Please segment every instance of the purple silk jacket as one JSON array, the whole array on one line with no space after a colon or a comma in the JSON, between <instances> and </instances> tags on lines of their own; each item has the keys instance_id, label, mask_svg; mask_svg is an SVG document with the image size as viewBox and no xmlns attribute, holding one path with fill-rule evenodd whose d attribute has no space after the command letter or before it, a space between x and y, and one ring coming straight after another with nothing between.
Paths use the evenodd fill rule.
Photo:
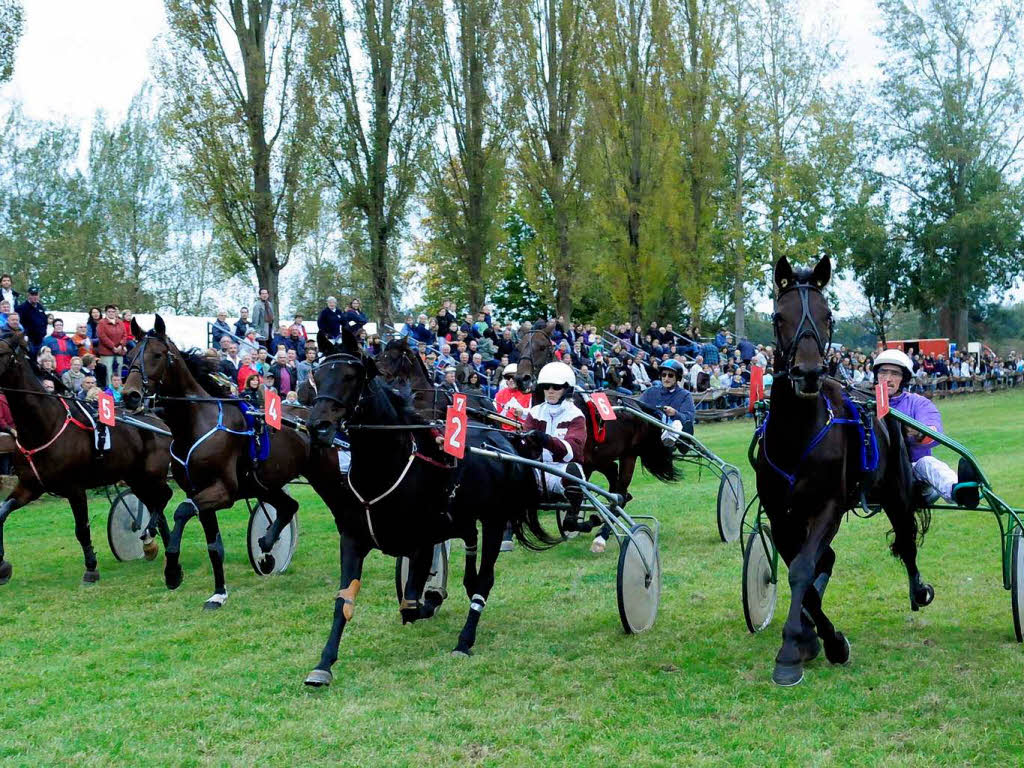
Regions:
<instances>
[{"instance_id":1,"label":"purple silk jacket","mask_svg":"<svg viewBox=\"0 0 1024 768\"><path fill-rule=\"evenodd\" d=\"M942 418L937 408L931 400L921 395L904 391L890 400L890 407L934 429L938 432L943 433ZM934 443L926 445L908 436L907 442L910 459L912 463L917 461L922 457L931 455Z\"/></svg>"}]
</instances>

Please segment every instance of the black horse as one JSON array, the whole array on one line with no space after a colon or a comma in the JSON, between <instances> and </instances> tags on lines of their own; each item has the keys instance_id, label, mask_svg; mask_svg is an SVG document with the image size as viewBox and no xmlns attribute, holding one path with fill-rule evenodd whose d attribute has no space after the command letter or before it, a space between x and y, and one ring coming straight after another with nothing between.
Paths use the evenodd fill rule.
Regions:
<instances>
[{"instance_id":1,"label":"black horse","mask_svg":"<svg viewBox=\"0 0 1024 768\"><path fill-rule=\"evenodd\" d=\"M912 610L929 603L935 594L930 586L923 583L916 565L917 537L927 530L927 517L919 528L913 509L913 476L900 426L891 416L881 422L872 415L865 419L837 381L827 378L825 357L832 337L833 318L822 291L831 278L831 263L826 256L811 270L794 271L785 257L775 267L776 292L774 326L779 359L773 384L769 412L762 429L756 467L758 494L770 521L772 538L788 567L792 598L772 679L779 685L795 685L803 679L803 663L816 657L821 649L820 636L828 661L840 664L849 661L849 643L823 612L822 600L836 557L830 545L839 528L843 513L867 499L882 506L893 527L892 553L902 559L908 572Z\"/></svg>"},{"instance_id":2,"label":"black horse","mask_svg":"<svg viewBox=\"0 0 1024 768\"><path fill-rule=\"evenodd\" d=\"M528 548L544 548L560 541L546 535L537 518L537 494L533 471L514 463L484 458L468 452L462 462L454 462L437 447L434 430L410 407L410 401L382 382L373 359L362 356L354 339L346 331L341 349L334 346L321 332L318 347L326 355L315 374L318 393L308 421L315 445L329 446L337 430L344 425L349 433L352 460L347 482L357 503L330 504L341 536L341 579L331 631L319 663L305 681L313 687L330 684L343 629L350 619L361 583L363 560L372 548L396 557L411 557L411 569L402 609L404 621L430 616L434 606L420 603L418 592L425 580L434 544L457 537L465 541L467 553L464 587L471 602L468 616L453 654L469 655L475 642L478 622L494 582L494 569L506 523L511 522L518 538ZM503 434L473 430L467 444L513 454L514 448ZM477 569L478 521L481 526L482 555Z\"/></svg>"}]
</instances>

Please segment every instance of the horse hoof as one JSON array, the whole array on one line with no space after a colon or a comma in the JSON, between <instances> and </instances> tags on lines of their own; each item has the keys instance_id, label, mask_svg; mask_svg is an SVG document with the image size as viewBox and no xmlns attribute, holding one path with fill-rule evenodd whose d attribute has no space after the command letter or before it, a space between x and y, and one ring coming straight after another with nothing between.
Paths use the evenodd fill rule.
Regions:
<instances>
[{"instance_id":1,"label":"horse hoof","mask_svg":"<svg viewBox=\"0 0 1024 768\"><path fill-rule=\"evenodd\" d=\"M590 549L590 552L596 554L603 554L606 550L606 539L601 536L597 536L592 542Z\"/></svg>"},{"instance_id":2,"label":"horse hoof","mask_svg":"<svg viewBox=\"0 0 1024 768\"><path fill-rule=\"evenodd\" d=\"M420 608L418 605L414 607L400 609L401 616L403 625L410 624L416 621L421 617L420 612Z\"/></svg>"},{"instance_id":3,"label":"horse hoof","mask_svg":"<svg viewBox=\"0 0 1024 768\"><path fill-rule=\"evenodd\" d=\"M305 680L304 684L311 687L327 687L332 683L333 677L332 673L328 670L314 669L309 674Z\"/></svg>"},{"instance_id":4,"label":"horse hoof","mask_svg":"<svg viewBox=\"0 0 1024 768\"><path fill-rule=\"evenodd\" d=\"M803 669L801 664L791 664L776 663L771 680L777 685L783 687L791 687L800 684L803 680Z\"/></svg>"},{"instance_id":5,"label":"horse hoof","mask_svg":"<svg viewBox=\"0 0 1024 768\"><path fill-rule=\"evenodd\" d=\"M850 658L850 643L841 632L836 632L834 639L830 642L826 642L825 647L825 652L827 660L832 664L837 665L844 665L848 663Z\"/></svg>"},{"instance_id":6,"label":"horse hoof","mask_svg":"<svg viewBox=\"0 0 1024 768\"><path fill-rule=\"evenodd\" d=\"M7 561L2 561L0 564L0 586L1 586L9 582L11 578L13 569L12 565Z\"/></svg>"},{"instance_id":7,"label":"horse hoof","mask_svg":"<svg viewBox=\"0 0 1024 768\"><path fill-rule=\"evenodd\" d=\"M451 656L458 658L470 658L472 655L472 651L469 649L464 649L456 648L451 652Z\"/></svg>"},{"instance_id":8,"label":"horse hoof","mask_svg":"<svg viewBox=\"0 0 1024 768\"><path fill-rule=\"evenodd\" d=\"M147 541L143 542L143 553L145 560L152 561L156 559L159 553L159 546L155 539L151 538Z\"/></svg>"},{"instance_id":9,"label":"horse hoof","mask_svg":"<svg viewBox=\"0 0 1024 768\"><path fill-rule=\"evenodd\" d=\"M935 594L933 587L929 584L925 584L922 589L916 591L914 598L918 606L925 607L929 605L933 602Z\"/></svg>"},{"instance_id":10,"label":"horse hoof","mask_svg":"<svg viewBox=\"0 0 1024 768\"><path fill-rule=\"evenodd\" d=\"M276 561L272 554L266 553L258 562L259 570L264 575L269 575L273 573L276 567Z\"/></svg>"},{"instance_id":11,"label":"horse hoof","mask_svg":"<svg viewBox=\"0 0 1024 768\"><path fill-rule=\"evenodd\" d=\"M811 661L817 658L821 651L821 643L816 636L810 640L798 644L802 661L805 662Z\"/></svg>"},{"instance_id":12,"label":"horse hoof","mask_svg":"<svg viewBox=\"0 0 1024 768\"><path fill-rule=\"evenodd\" d=\"M98 570L86 570L83 576L82 583L89 585L97 583L99 581L100 577Z\"/></svg>"}]
</instances>

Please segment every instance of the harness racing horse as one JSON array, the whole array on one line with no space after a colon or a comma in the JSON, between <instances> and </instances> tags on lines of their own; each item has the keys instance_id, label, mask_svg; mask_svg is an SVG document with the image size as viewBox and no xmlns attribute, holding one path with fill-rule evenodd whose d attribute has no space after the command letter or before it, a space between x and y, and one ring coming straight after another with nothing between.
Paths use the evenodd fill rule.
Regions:
<instances>
[{"instance_id":1,"label":"harness racing horse","mask_svg":"<svg viewBox=\"0 0 1024 768\"><path fill-rule=\"evenodd\" d=\"M264 555L259 565L264 574L272 572L275 564L268 554L282 529L290 523L299 505L284 491L284 486L305 471L309 458L309 439L294 429L266 430L265 441L256 441L255 416L246 417L246 403L231 397L229 391L210 377L216 370L215 362L194 351L183 354L167 336L164 321L157 314L153 330L145 333L133 319L132 332L140 340L128 359L129 371L122 392L125 407L134 410L141 408L145 397L152 396L163 414L173 436L170 448L174 478L187 497L175 510L173 532L166 548L165 583L169 589L177 589L183 578L178 556L185 524L194 516L198 516L204 532L214 577L214 593L204 604L207 609L221 608L227 597L223 566L224 552L216 513L242 499L253 498L274 505L278 514L273 526L259 542Z\"/></svg>"},{"instance_id":2,"label":"harness racing horse","mask_svg":"<svg viewBox=\"0 0 1024 768\"><path fill-rule=\"evenodd\" d=\"M582 463L587 479L596 471L607 477L610 491L621 495L627 502L632 498L628 493L638 457L645 470L663 482L674 482L680 478L673 461L672 450L665 447L661 440L661 430L646 420L633 417L626 411L618 411L614 420L598 424L597 418L583 394L577 391L574 395L574 402L587 417L587 436ZM531 329L523 334L518 346L520 358L517 364L516 381L523 392L534 392L533 403L539 402L538 393L534 391L534 381L539 370L554 359L551 337L556 325L554 321L536 321ZM605 391L613 406L623 404L636 409L636 402L611 391ZM600 534L606 538L612 532L606 525Z\"/></svg>"},{"instance_id":3,"label":"harness racing horse","mask_svg":"<svg viewBox=\"0 0 1024 768\"><path fill-rule=\"evenodd\" d=\"M108 430L110 443L101 455L95 446L96 422L83 404L70 395L48 393L31 367L26 339L20 332L0 337L0 386L7 397L17 430L13 460L18 479L17 485L0 507L0 585L11 579L12 565L4 559L3 526L10 513L28 504L45 492L64 497L70 503L75 521L75 532L83 552L85 563L84 583L93 583L99 580L96 557L91 541L86 490L113 484L123 479L152 515L143 548L147 559L155 559L158 549L152 538L158 529L166 548L169 534L162 511L173 494L167 482L167 467L170 461L168 437L119 422ZM156 428L165 429L163 423L151 417L145 420Z\"/></svg>"},{"instance_id":4,"label":"harness racing horse","mask_svg":"<svg viewBox=\"0 0 1024 768\"><path fill-rule=\"evenodd\" d=\"M435 444L435 431L410 406L409 400L384 383L373 360L362 355L353 337L345 331L340 349L320 338L320 350L327 355L315 371L318 393L308 422L315 446L329 446L338 430L345 427L351 443L351 466L346 480L356 504L330 504L341 538L341 580L331 630L318 665L305 680L311 686L329 685L343 630L353 614L354 603L361 587L363 558L374 548L394 557L409 556L411 569L402 609L404 621L428 617L433 607L417 604L416 588L423 584L433 545L451 538L464 539L467 553L464 585L471 607L452 654L469 655L476 640L478 623L494 581L494 569L506 523L511 522L518 538L528 548L543 548L558 543L544 532L537 519L536 486L532 471L518 464L484 458L469 452L461 463L450 462ZM471 430L466 443L509 453L515 452L506 435ZM481 558L477 568L478 522L481 526Z\"/></svg>"},{"instance_id":5,"label":"harness racing horse","mask_svg":"<svg viewBox=\"0 0 1024 768\"><path fill-rule=\"evenodd\" d=\"M813 270L794 271L785 257L776 264L774 279L777 293L773 323L780 361L773 383L768 417L759 430L759 450L755 463L758 494L769 519L773 542L788 566L792 600L772 678L778 685L795 685L803 679L803 663L817 657L823 641L827 660L836 665L849 661L850 645L825 614L821 603L836 559L831 543L839 528L844 512L870 500L883 507L893 527L892 553L903 560L909 577L912 610L931 603L935 591L922 580L916 565L917 537L927 531L927 517L919 527L913 511L913 477L900 426L890 415L883 422L871 415L866 419L837 381L826 377L826 355L831 341L833 318L822 291L831 277L831 261L825 256Z\"/></svg>"}]
</instances>

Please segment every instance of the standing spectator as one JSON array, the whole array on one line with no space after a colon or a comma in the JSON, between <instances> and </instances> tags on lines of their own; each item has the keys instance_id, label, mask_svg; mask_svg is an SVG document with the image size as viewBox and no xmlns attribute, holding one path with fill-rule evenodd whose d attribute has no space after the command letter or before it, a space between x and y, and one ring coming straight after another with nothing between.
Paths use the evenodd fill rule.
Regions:
<instances>
[{"instance_id":1,"label":"standing spectator","mask_svg":"<svg viewBox=\"0 0 1024 768\"><path fill-rule=\"evenodd\" d=\"M453 312L454 302L450 299L444 301L441 309L436 316L437 324L440 329L449 329L452 323L457 323L457 318Z\"/></svg>"},{"instance_id":2,"label":"standing spectator","mask_svg":"<svg viewBox=\"0 0 1024 768\"><path fill-rule=\"evenodd\" d=\"M239 344L239 353L243 356L247 354L255 355L260 347L257 338L256 329L250 326L246 332L245 336Z\"/></svg>"},{"instance_id":3,"label":"standing spectator","mask_svg":"<svg viewBox=\"0 0 1024 768\"><path fill-rule=\"evenodd\" d=\"M281 321L277 332L274 336L272 341L267 347L275 358L277 353L282 348L288 349L287 341L290 334L290 324L286 321Z\"/></svg>"},{"instance_id":4,"label":"standing spectator","mask_svg":"<svg viewBox=\"0 0 1024 768\"><path fill-rule=\"evenodd\" d=\"M89 309L89 316L86 323L92 348L95 349L98 345L98 334L97 329L99 324L103 317L103 314L99 307L94 306Z\"/></svg>"},{"instance_id":5,"label":"standing spectator","mask_svg":"<svg viewBox=\"0 0 1024 768\"><path fill-rule=\"evenodd\" d=\"M80 323L76 325L76 333L70 338L75 345L79 357L92 351L92 344L91 339L88 333L88 327L86 323Z\"/></svg>"},{"instance_id":6,"label":"standing spectator","mask_svg":"<svg viewBox=\"0 0 1024 768\"><path fill-rule=\"evenodd\" d=\"M47 333L47 317L45 308L39 299L39 286L30 286L28 293L28 299L14 307L30 343L31 350L34 354L40 348Z\"/></svg>"},{"instance_id":7,"label":"standing spectator","mask_svg":"<svg viewBox=\"0 0 1024 768\"><path fill-rule=\"evenodd\" d=\"M262 336L269 343L273 336L275 325L276 316L273 305L269 297L269 291L265 288L260 288L258 298L254 304L252 316L252 325L256 330L258 336Z\"/></svg>"},{"instance_id":8,"label":"standing spectator","mask_svg":"<svg viewBox=\"0 0 1024 768\"><path fill-rule=\"evenodd\" d=\"M225 354L221 355L221 359L218 365L218 370L226 376L230 378L232 382L237 382L239 370L242 362L238 354L238 346L233 343L229 343L228 350Z\"/></svg>"},{"instance_id":9,"label":"standing spectator","mask_svg":"<svg viewBox=\"0 0 1024 768\"><path fill-rule=\"evenodd\" d=\"M284 341L286 351L294 351L296 356L300 358L305 356L305 347L306 343L300 332L301 327L293 324L289 329L289 336Z\"/></svg>"},{"instance_id":10,"label":"standing spectator","mask_svg":"<svg viewBox=\"0 0 1024 768\"><path fill-rule=\"evenodd\" d=\"M744 363L749 365L755 353L755 346L746 338L742 338L738 343L737 348L740 354L740 360Z\"/></svg>"},{"instance_id":11,"label":"standing spectator","mask_svg":"<svg viewBox=\"0 0 1024 768\"><path fill-rule=\"evenodd\" d=\"M300 314L296 314L293 319L292 327L297 329L300 336L304 343L308 341L308 335L303 323L304 317Z\"/></svg>"},{"instance_id":12,"label":"standing spectator","mask_svg":"<svg viewBox=\"0 0 1024 768\"><path fill-rule=\"evenodd\" d=\"M342 316L341 321L342 327L347 329L351 333L356 336L363 327L368 321L367 316L361 312L361 301L357 298L352 298Z\"/></svg>"},{"instance_id":13,"label":"standing spectator","mask_svg":"<svg viewBox=\"0 0 1024 768\"><path fill-rule=\"evenodd\" d=\"M5 300L9 302L12 308L16 306L20 303L20 294L12 288L12 277L8 274L4 274L0 276L0 300Z\"/></svg>"},{"instance_id":14,"label":"standing spectator","mask_svg":"<svg viewBox=\"0 0 1024 768\"><path fill-rule=\"evenodd\" d=\"M101 362L109 373L120 373L122 357L128 352L125 343L125 329L123 324L117 316L117 307L109 303L105 308L105 316L97 327L99 342L97 352Z\"/></svg>"},{"instance_id":15,"label":"standing spectator","mask_svg":"<svg viewBox=\"0 0 1024 768\"><path fill-rule=\"evenodd\" d=\"M74 395L80 388L85 375L82 371L82 359L76 356L71 359L70 364L70 368L60 377L63 384L66 389Z\"/></svg>"},{"instance_id":16,"label":"standing spectator","mask_svg":"<svg viewBox=\"0 0 1024 768\"><path fill-rule=\"evenodd\" d=\"M71 358L75 357L78 353L76 345L72 338L63 333L63 319L54 319L52 333L44 338L42 346L49 349L53 354L55 361L55 372L59 376L69 369L71 364Z\"/></svg>"},{"instance_id":17,"label":"standing spectator","mask_svg":"<svg viewBox=\"0 0 1024 768\"><path fill-rule=\"evenodd\" d=\"M341 328L343 313L338 309L337 300L334 296L329 296L326 301L326 305L319 314L317 320L318 330L324 333L333 342L337 340L341 334Z\"/></svg>"},{"instance_id":18,"label":"standing spectator","mask_svg":"<svg viewBox=\"0 0 1024 768\"><path fill-rule=\"evenodd\" d=\"M234 330L234 334L239 340L245 337L251 324L249 320L249 311L247 307L242 307L240 310L240 319L235 323Z\"/></svg>"},{"instance_id":19,"label":"standing spectator","mask_svg":"<svg viewBox=\"0 0 1024 768\"><path fill-rule=\"evenodd\" d=\"M214 346L219 346L222 337L226 335L230 338L232 331L230 325L228 324L226 311L220 310L217 314L216 319L212 326L211 331L212 339Z\"/></svg>"},{"instance_id":20,"label":"standing spectator","mask_svg":"<svg viewBox=\"0 0 1024 768\"><path fill-rule=\"evenodd\" d=\"M307 345L305 349L305 359L298 362L296 367L297 373L298 383L305 382L311 375L317 364L316 360L317 354L316 348L311 345Z\"/></svg>"}]
</instances>

